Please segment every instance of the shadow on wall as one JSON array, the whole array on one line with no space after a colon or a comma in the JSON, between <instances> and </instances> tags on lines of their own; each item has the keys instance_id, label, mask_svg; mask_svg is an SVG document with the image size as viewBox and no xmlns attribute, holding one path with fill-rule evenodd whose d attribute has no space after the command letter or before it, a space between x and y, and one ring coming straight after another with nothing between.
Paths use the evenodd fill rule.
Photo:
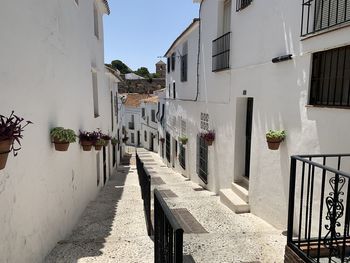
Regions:
<instances>
[{"instance_id":1,"label":"shadow on wall","mask_svg":"<svg viewBox=\"0 0 350 263\"><path fill-rule=\"evenodd\" d=\"M125 157L122 159L121 166L118 170L118 174L111 177L103 191L101 191L97 199L93 201L89 204L69 238L59 242L56 246L46 258L44 262L49 263L67 262L74 263L79 261L79 259L90 257L96 257L103 254L104 242L105 244L107 238L112 235L112 228L118 207L118 204L121 199L123 193L126 177L130 169L128 166L130 163L131 155L125 154Z\"/></svg>"}]
</instances>

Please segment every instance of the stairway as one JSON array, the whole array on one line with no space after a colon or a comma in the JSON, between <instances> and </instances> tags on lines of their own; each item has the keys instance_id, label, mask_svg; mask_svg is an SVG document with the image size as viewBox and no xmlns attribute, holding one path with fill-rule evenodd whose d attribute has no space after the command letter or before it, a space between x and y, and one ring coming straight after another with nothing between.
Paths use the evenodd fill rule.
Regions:
<instances>
[{"instance_id":1,"label":"stairway","mask_svg":"<svg viewBox=\"0 0 350 263\"><path fill-rule=\"evenodd\" d=\"M233 211L238 214L243 213L250 213L249 199L248 184L246 183L241 182L239 183L232 183L231 188L227 189L222 189L219 193L221 202Z\"/></svg>"}]
</instances>

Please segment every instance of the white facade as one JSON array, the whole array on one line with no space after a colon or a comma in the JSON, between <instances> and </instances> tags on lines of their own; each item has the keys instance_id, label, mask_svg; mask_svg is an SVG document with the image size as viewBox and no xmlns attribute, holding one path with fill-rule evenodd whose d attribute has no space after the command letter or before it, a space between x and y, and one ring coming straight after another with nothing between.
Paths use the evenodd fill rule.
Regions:
<instances>
[{"instance_id":1,"label":"white facade","mask_svg":"<svg viewBox=\"0 0 350 263\"><path fill-rule=\"evenodd\" d=\"M109 12L106 1L99 0L69 1L8 1L3 3L0 12L1 41L0 60L0 111L2 115L9 115L12 109L17 114L35 123L25 128L22 149L17 157L9 156L7 166L0 173L0 262L33 263L41 262L47 253L55 246L58 241L66 238L89 202L94 199L104 183L103 172L103 153L94 151L84 153L78 143L71 144L68 151L63 153L55 151L50 139L50 129L57 126L73 129L77 133L81 130L95 130L99 128L104 132L114 136L117 129L116 117L111 116L115 102L114 95L117 91L116 83L112 76L106 76L104 64L103 29L102 15ZM112 149L110 144L106 150L107 180L113 170Z\"/></svg>"},{"instance_id":2,"label":"white facade","mask_svg":"<svg viewBox=\"0 0 350 263\"><path fill-rule=\"evenodd\" d=\"M147 149L151 151L158 152L159 141L158 140L158 122L157 118L158 106L158 97L153 97L149 99L142 100L140 107L141 109L141 141L143 148Z\"/></svg>"},{"instance_id":3,"label":"white facade","mask_svg":"<svg viewBox=\"0 0 350 263\"><path fill-rule=\"evenodd\" d=\"M231 36L229 69L217 72L212 72L212 50L213 40L223 35L223 5L224 1L214 1L207 0L202 1L200 25L188 30L170 49L166 55L170 57L175 50L177 55L183 48L183 43L188 40L188 81L184 83L179 81L180 65L178 58L174 70L169 72L167 78L168 97L173 98L172 84L176 82L176 100L169 99L166 105L168 129L173 140L180 135L179 117L186 121L186 133L189 140L186 146L187 164L185 173L192 180L217 193L221 190L231 188L232 183L249 183L249 204L251 212L257 215L279 228L286 229L289 182L290 155L297 154L336 153L348 152L350 143L347 139L349 109L332 107L317 107L309 105L312 58L313 53L350 44L350 27L344 26L325 33L303 38L300 37L301 3L297 1L253 1L251 5L237 13L234 0L231 5L230 31ZM197 135L201 130L201 113L209 119L209 130L215 130L216 138L212 146L208 146L208 184L204 183L198 176L196 167L197 161ZM249 179L245 178L246 146L246 119L248 98L253 99L253 113L251 135L250 174ZM287 137L278 151L267 150L265 134L268 129L286 129ZM192 99L196 97L196 65L199 61L199 91L197 101L185 101L180 99ZM272 58L292 53L292 60L274 64ZM198 28L200 26L200 60L197 61L198 49L194 48L199 35ZM179 167L175 160L175 168Z\"/></svg>"}]
</instances>

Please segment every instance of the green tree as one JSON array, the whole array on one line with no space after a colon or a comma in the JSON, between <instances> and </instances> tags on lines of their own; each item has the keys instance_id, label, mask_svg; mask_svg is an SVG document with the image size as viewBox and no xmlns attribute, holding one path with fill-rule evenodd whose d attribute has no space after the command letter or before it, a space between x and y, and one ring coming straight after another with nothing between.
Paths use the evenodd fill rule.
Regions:
<instances>
[{"instance_id":1,"label":"green tree","mask_svg":"<svg viewBox=\"0 0 350 263\"><path fill-rule=\"evenodd\" d=\"M140 76L145 78L149 78L150 77L150 73L148 69L145 67L141 67L137 69L134 73Z\"/></svg>"},{"instance_id":2,"label":"green tree","mask_svg":"<svg viewBox=\"0 0 350 263\"><path fill-rule=\"evenodd\" d=\"M115 60L111 62L111 65L113 69L118 70L123 74L131 73L132 71L127 65L120 60Z\"/></svg>"}]
</instances>

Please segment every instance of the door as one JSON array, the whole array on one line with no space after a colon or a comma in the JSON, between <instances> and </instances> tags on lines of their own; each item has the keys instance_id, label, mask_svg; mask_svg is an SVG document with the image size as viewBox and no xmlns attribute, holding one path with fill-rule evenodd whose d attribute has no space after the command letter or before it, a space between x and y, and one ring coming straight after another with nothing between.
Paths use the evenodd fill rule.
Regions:
<instances>
[{"instance_id":1,"label":"door","mask_svg":"<svg viewBox=\"0 0 350 263\"><path fill-rule=\"evenodd\" d=\"M137 146L141 145L140 144L140 131L137 131Z\"/></svg>"},{"instance_id":2,"label":"door","mask_svg":"<svg viewBox=\"0 0 350 263\"><path fill-rule=\"evenodd\" d=\"M150 132L150 151L154 151L154 142L153 133Z\"/></svg>"},{"instance_id":3,"label":"door","mask_svg":"<svg viewBox=\"0 0 350 263\"><path fill-rule=\"evenodd\" d=\"M248 98L247 103L246 122L246 131L245 135L246 139L245 152L245 174L244 174L246 178L249 178L250 174L250 168L251 148L251 139L252 131L253 111L253 98Z\"/></svg>"},{"instance_id":4,"label":"door","mask_svg":"<svg viewBox=\"0 0 350 263\"><path fill-rule=\"evenodd\" d=\"M103 181L105 186L107 179L107 169L106 154L106 147L103 147Z\"/></svg>"}]
</instances>

